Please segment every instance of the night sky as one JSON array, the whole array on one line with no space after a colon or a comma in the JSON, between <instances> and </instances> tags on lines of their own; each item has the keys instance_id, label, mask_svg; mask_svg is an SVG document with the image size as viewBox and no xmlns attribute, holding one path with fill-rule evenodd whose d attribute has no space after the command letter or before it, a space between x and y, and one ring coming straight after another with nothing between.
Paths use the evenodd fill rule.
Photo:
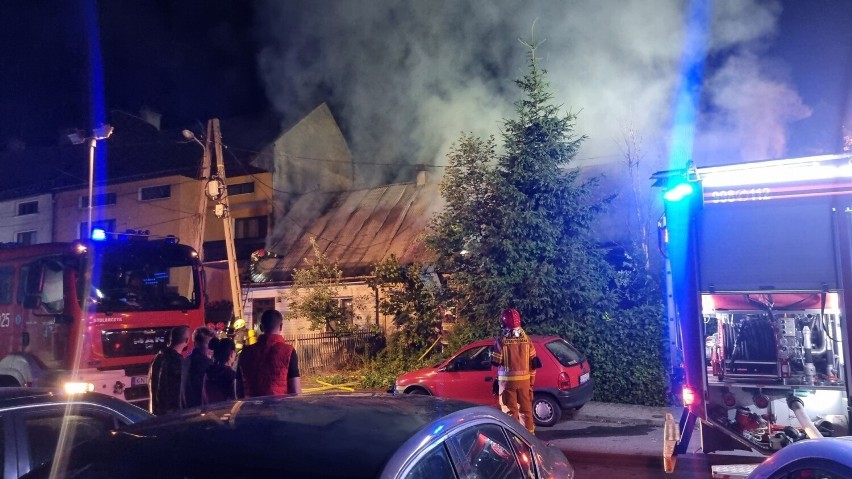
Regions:
<instances>
[{"instance_id":1,"label":"night sky","mask_svg":"<svg viewBox=\"0 0 852 479\"><path fill-rule=\"evenodd\" d=\"M580 162L617 161L623 152L618 143L628 125L642 133L644 150L655 167L667 160L678 67L686 50L683 15L685 3L671 0L577 1L436 0L427 2L368 1L202 0L100 1L3 0L0 4L0 68L0 139L4 148L57 144L67 128L87 128L120 115L137 115L144 105L163 114L164 128L192 127L212 117L225 118L271 111L287 126L326 100L346 133L357 160L376 163L441 163L450 144L464 131L499 135L500 120L510 115L518 93L512 81L524 73L527 52L517 38L545 39L537 51L549 72L557 103L580 114L577 131L590 136L580 154ZM693 155L699 165L838 152L852 123L852 2L842 0L772 1L731 0L711 2L713 19L706 51L706 65Z\"/></svg>"}]
</instances>

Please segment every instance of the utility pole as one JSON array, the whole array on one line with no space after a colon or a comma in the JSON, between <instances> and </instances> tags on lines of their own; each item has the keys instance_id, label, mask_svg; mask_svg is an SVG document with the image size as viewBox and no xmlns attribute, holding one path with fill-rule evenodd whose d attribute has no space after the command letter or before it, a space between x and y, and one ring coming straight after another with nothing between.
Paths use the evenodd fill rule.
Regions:
<instances>
[{"instance_id":1,"label":"utility pole","mask_svg":"<svg viewBox=\"0 0 852 479\"><path fill-rule=\"evenodd\" d=\"M233 220L229 211L229 200L227 191L225 169L224 164L219 120L215 118L208 122L208 146L211 136L214 144L214 152L216 157L217 173L208 183L207 194L217 203L214 208L214 214L223 220L224 233L233 306L234 317L232 325L237 330L236 325L244 325L241 295L241 288L236 258L233 229ZM216 192L215 196L210 195Z\"/></svg>"},{"instance_id":2,"label":"utility pole","mask_svg":"<svg viewBox=\"0 0 852 479\"><path fill-rule=\"evenodd\" d=\"M214 118L208 121L207 133L204 145L188 130L183 130L183 136L200 144L204 150L204 156L202 166L202 174L207 177L211 162L210 156L211 148L216 157L217 170L215 175L209 176L204 187L206 197L216 202L214 209L214 214L223 221L224 233L233 308L233 320L231 324L231 329L238 330L245 327L241 298L241 288L234 244L233 223L229 210L229 204L223 155L219 120ZM199 251L203 250L203 239L206 211L206 200L202 197L198 210L201 215L199 237Z\"/></svg>"}]
</instances>

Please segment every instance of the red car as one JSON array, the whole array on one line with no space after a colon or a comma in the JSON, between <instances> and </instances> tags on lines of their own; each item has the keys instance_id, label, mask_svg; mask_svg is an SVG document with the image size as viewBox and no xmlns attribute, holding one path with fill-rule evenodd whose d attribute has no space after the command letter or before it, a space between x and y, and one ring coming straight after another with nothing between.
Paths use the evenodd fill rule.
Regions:
<instances>
[{"instance_id":1,"label":"red car","mask_svg":"<svg viewBox=\"0 0 852 479\"><path fill-rule=\"evenodd\" d=\"M534 387L533 412L535 423L540 426L553 426L558 422L564 410L580 408L593 397L593 383L588 362L583 354L568 342L559 337L530 335L543 366L537 370ZM496 368L491 365L491 352L495 340L491 338L474 342L465 346L449 358L436 365L403 374L396 378L394 394L422 394L459 399L499 408L498 397L492 393L494 382L497 378Z\"/></svg>"}]
</instances>

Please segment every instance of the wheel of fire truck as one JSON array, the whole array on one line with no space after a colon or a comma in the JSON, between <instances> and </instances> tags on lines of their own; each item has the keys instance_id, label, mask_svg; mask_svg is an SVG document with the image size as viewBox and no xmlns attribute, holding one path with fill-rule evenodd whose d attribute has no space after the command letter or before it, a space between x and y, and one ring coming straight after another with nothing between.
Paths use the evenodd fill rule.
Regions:
<instances>
[{"instance_id":1,"label":"wheel of fire truck","mask_svg":"<svg viewBox=\"0 0 852 479\"><path fill-rule=\"evenodd\" d=\"M414 386L416 387L411 387L405 390L405 394L418 395L431 395L428 390L424 389L425 388Z\"/></svg>"},{"instance_id":2,"label":"wheel of fire truck","mask_svg":"<svg viewBox=\"0 0 852 479\"><path fill-rule=\"evenodd\" d=\"M560 420L562 411L558 403L552 396L545 394L534 394L532 405L533 417L536 425L546 427L551 427L557 424Z\"/></svg>"}]
</instances>

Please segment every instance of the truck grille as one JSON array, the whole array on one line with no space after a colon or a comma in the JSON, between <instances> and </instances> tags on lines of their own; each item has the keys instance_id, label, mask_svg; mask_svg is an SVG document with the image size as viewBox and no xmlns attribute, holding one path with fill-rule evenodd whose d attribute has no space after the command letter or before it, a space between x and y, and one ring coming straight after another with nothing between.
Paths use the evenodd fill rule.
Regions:
<instances>
[{"instance_id":1,"label":"truck grille","mask_svg":"<svg viewBox=\"0 0 852 479\"><path fill-rule=\"evenodd\" d=\"M140 356L155 354L165 347L172 326L167 327L139 328L134 329L108 330L102 332L102 340L104 356L108 358Z\"/></svg>"}]
</instances>

